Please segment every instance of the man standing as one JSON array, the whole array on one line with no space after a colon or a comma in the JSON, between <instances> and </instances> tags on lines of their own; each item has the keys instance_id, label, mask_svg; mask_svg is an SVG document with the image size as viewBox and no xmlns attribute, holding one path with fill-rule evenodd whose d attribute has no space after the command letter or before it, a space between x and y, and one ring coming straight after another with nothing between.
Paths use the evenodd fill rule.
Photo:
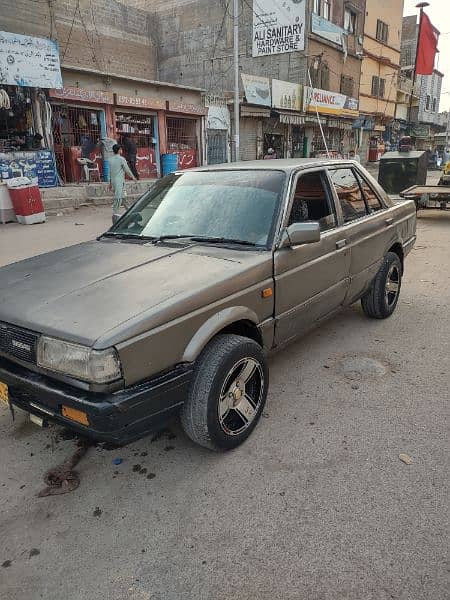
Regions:
<instances>
[{"instance_id":1,"label":"man standing","mask_svg":"<svg viewBox=\"0 0 450 600\"><path fill-rule=\"evenodd\" d=\"M131 171L125 159L122 155L122 147L118 144L113 145L113 156L109 159L110 175L110 184L114 193L113 208L113 223L117 220L122 203L128 208L128 204L125 198L126 194L125 187L125 175L136 181L134 174Z\"/></svg>"},{"instance_id":2,"label":"man standing","mask_svg":"<svg viewBox=\"0 0 450 600\"><path fill-rule=\"evenodd\" d=\"M123 139L122 145L125 152L128 163L130 168L136 179L139 179L139 175L136 168L137 152L137 146L135 141L132 136L128 134L124 134Z\"/></svg>"}]
</instances>

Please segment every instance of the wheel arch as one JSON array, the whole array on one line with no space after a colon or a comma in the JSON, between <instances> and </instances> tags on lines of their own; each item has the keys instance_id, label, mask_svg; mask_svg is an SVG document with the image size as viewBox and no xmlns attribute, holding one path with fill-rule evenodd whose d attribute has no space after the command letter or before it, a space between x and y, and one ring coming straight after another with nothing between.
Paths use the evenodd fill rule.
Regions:
<instances>
[{"instance_id":1,"label":"wheel arch","mask_svg":"<svg viewBox=\"0 0 450 600\"><path fill-rule=\"evenodd\" d=\"M396 243L392 244L388 251L388 252L392 252L396 254L399 258L401 263L402 269L402 273L404 269L404 253L402 244L399 242L394 242Z\"/></svg>"},{"instance_id":2,"label":"wheel arch","mask_svg":"<svg viewBox=\"0 0 450 600\"><path fill-rule=\"evenodd\" d=\"M221 333L231 333L251 338L263 347L263 341L261 333L258 327L258 318L256 313L247 307L239 306L224 309L212 316L199 328L186 347L183 354L182 362L194 362L207 344L217 335Z\"/></svg>"}]
</instances>

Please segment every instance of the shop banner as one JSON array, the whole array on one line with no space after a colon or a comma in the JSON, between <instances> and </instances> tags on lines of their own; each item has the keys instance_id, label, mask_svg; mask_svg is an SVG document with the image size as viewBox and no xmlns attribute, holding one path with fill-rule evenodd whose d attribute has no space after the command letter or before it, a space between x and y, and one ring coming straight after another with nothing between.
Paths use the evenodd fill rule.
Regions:
<instances>
[{"instance_id":1,"label":"shop banner","mask_svg":"<svg viewBox=\"0 0 450 600\"><path fill-rule=\"evenodd\" d=\"M277 2L273 0L253 0L253 57L302 51L305 47L305 10L306 0L285 0Z\"/></svg>"},{"instance_id":2,"label":"shop banner","mask_svg":"<svg viewBox=\"0 0 450 600\"><path fill-rule=\"evenodd\" d=\"M114 104L114 96L111 92L96 90L90 90L74 87L64 87L60 89L52 89L48 92L50 97L70 101L80 101L98 104Z\"/></svg>"},{"instance_id":3,"label":"shop banner","mask_svg":"<svg viewBox=\"0 0 450 600\"><path fill-rule=\"evenodd\" d=\"M311 32L336 44L342 47L344 42L344 37L346 34L345 30L324 18L318 15L313 13L312 15L311 28Z\"/></svg>"},{"instance_id":4,"label":"shop banner","mask_svg":"<svg viewBox=\"0 0 450 600\"><path fill-rule=\"evenodd\" d=\"M62 88L62 81L58 45L55 41L43 38L39 38L0 31L0 84L12 85L28 87L53 88Z\"/></svg>"},{"instance_id":5,"label":"shop banner","mask_svg":"<svg viewBox=\"0 0 450 600\"><path fill-rule=\"evenodd\" d=\"M54 187L58 185L58 178L53 151L43 149L34 151L19 151L7 153L0 153L0 180L6 181L18 177L28 177L41 188Z\"/></svg>"},{"instance_id":6,"label":"shop banner","mask_svg":"<svg viewBox=\"0 0 450 600\"><path fill-rule=\"evenodd\" d=\"M204 116L208 114L208 108L200 105L189 104L180 102L169 101L169 111L187 114L198 115Z\"/></svg>"},{"instance_id":7,"label":"shop banner","mask_svg":"<svg viewBox=\"0 0 450 600\"><path fill-rule=\"evenodd\" d=\"M302 85L273 79L272 82L272 106L275 108L287 109L301 111L302 107Z\"/></svg>"},{"instance_id":8,"label":"shop banner","mask_svg":"<svg viewBox=\"0 0 450 600\"><path fill-rule=\"evenodd\" d=\"M242 82L244 87L244 91L247 103L271 107L271 99L270 82L268 78L244 74L241 74Z\"/></svg>"},{"instance_id":9,"label":"shop banner","mask_svg":"<svg viewBox=\"0 0 450 600\"><path fill-rule=\"evenodd\" d=\"M333 92L305 86L304 90L303 101L304 111L312 113L317 111L321 114L355 117L359 115L359 104L357 99Z\"/></svg>"},{"instance_id":10,"label":"shop banner","mask_svg":"<svg viewBox=\"0 0 450 600\"><path fill-rule=\"evenodd\" d=\"M133 96L129 96L118 94L116 94L116 105L120 106L129 107L134 107L143 109L164 110L166 109L166 100L147 97Z\"/></svg>"}]
</instances>

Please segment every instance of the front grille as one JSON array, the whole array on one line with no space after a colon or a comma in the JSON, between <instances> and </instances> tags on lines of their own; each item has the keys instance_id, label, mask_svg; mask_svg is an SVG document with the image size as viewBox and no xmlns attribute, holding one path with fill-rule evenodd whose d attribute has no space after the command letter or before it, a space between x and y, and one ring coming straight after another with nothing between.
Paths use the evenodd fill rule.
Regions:
<instances>
[{"instance_id":1,"label":"front grille","mask_svg":"<svg viewBox=\"0 0 450 600\"><path fill-rule=\"evenodd\" d=\"M0 352L10 357L27 362L36 363L36 355L38 336L37 334L5 323L0 323Z\"/></svg>"}]
</instances>

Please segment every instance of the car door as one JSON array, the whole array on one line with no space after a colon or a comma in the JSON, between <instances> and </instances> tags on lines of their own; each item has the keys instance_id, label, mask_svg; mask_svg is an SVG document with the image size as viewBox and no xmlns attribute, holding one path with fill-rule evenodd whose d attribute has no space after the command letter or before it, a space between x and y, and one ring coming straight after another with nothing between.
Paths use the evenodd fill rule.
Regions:
<instances>
[{"instance_id":1,"label":"car door","mask_svg":"<svg viewBox=\"0 0 450 600\"><path fill-rule=\"evenodd\" d=\"M350 304L359 298L366 290L377 273L389 244L389 240L393 235L392 221L386 213L387 207L361 171L350 165L341 167L330 167L329 174L343 222L342 235L350 252L350 280L345 305Z\"/></svg>"},{"instance_id":2,"label":"car door","mask_svg":"<svg viewBox=\"0 0 450 600\"><path fill-rule=\"evenodd\" d=\"M280 248L275 251L274 261L276 329L275 334L275 341L278 346L287 342L313 326L318 321L340 307L345 299L349 282L350 254L341 231L334 198L325 167L295 174L292 188L292 194L284 220L283 228L295 222L310 221L318 221L321 228L321 238L319 242L287 248Z\"/></svg>"}]
</instances>

